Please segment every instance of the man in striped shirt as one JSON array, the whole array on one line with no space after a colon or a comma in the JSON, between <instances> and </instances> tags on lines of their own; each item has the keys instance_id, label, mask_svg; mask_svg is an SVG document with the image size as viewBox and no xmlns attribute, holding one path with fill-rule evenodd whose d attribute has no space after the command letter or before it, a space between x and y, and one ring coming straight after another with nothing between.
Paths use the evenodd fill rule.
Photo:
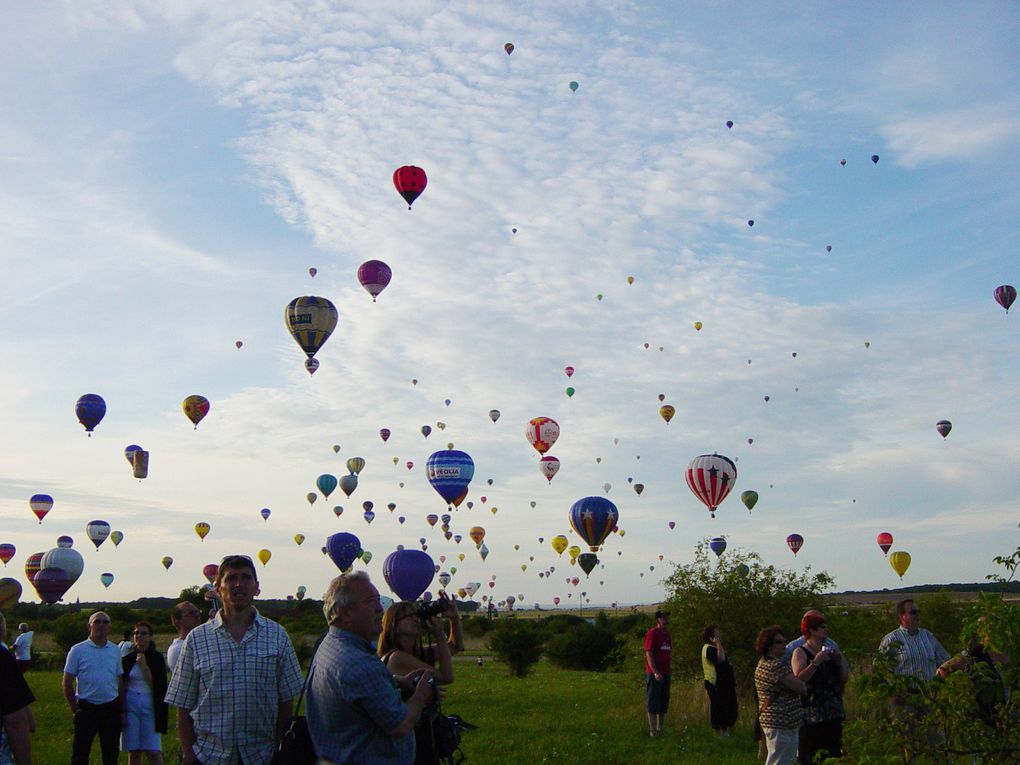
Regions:
<instances>
[{"instance_id":1,"label":"man in striped shirt","mask_svg":"<svg viewBox=\"0 0 1020 765\"><path fill-rule=\"evenodd\" d=\"M900 627L887 634L882 640L879 647L879 653L893 656L898 660L894 672L903 676L911 676L925 682L933 679L939 666L951 657L931 632L918 626L921 612L913 600L905 599L896 604Z\"/></svg>"},{"instance_id":2,"label":"man in striped shirt","mask_svg":"<svg viewBox=\"0 0 1020 765\"><path fill-rule=\"evenodd\" d=\"M214 619L196 627L186 637L166 695L166 702L177 708L177 726L184 765L268 765L280 736L292 715L292 702L302 687L300 669L291 641L282 626L260 615L251 603L260 592L254 563L247 556L231 555L221 561L214 585L224 605Z\"/></svg>"}]
</instances>

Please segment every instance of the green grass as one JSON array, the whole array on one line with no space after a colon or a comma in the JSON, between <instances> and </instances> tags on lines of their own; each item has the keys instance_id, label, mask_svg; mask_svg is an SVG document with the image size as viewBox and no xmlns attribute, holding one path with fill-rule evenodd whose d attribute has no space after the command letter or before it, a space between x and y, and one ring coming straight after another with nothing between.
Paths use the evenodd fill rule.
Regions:
<instances>
[{"instance_id":1,"label":"green grass","mask_svg":"<svg viewBox=\"0 0 1020 765\"><path fill-rule=\"evenodd\" d=\"M721 765L755 763L757 747L751 736L753 712L748 704L741 705L741 717L731 738L717 739L708 725L706 696L700 682L674 679L670 712L666 715L665 734L660 738L648 739L644 699L645 680L641 669L619 673L566 672L541 661L527 679L512 678L502 664L490 658L480 668L472 660L456 662L456 683L449 687L443 711L459 715L479 728L464 734L462 747L471 765L515 765L519 763L562 763L566 765L609 765L671 763L711 763ZM32 672L26 676L38 700L33 707L38 727L32 743L35 764L55 765L69 761L72 729L70 712L60 690L60 672ZM171 733L164 738L164 756L168 765L178 761L174 714L170 715ZM99 739L95 740L90 764L100 765Z\"/></svg>"}]
</instances>

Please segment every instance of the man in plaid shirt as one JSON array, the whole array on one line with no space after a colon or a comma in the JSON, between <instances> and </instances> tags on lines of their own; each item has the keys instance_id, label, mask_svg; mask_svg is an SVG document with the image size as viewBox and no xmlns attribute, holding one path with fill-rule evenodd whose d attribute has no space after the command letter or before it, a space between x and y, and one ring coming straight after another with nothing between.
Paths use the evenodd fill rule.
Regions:
<instances>
[{"instance_id":1,"label":"man in plaid shirt","mask_svg":"<svg viewBox=\"0 0 1020 765\"><path fill-rule=\"evenodd\" d=\"M251 603L260 592L254 563L247 556L233 555L223 558L213 586L224 603L215 618L195 628L186 638L166 694L166 702L177 708L177 727L184 765L268 765L278 740L292 715L292 703L302 687L300 668L288 634L279 624L260 615Z\"/></svg>"}]
</instances>

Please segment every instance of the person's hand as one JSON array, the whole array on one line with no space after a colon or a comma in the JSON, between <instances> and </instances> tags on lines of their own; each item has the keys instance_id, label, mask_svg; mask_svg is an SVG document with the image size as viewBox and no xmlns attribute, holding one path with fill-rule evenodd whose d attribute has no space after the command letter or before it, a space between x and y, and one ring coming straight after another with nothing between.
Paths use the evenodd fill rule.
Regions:
<instances>
[{"instance_id":1,"label":"person's hand","mask_svg":"<svg viewBox=\"0 0 1020 765\"><path fill-rule=\"evenodd\" d=\"M660 681L664 678L663 677L660 673L654 671L653 676L656 681Z\"/></svg>"},{"instance_id":2,"label":"person's hand","mask_svg":"<svg viewBox=\"0 0 1020 765\"><path fill-rule=\"evenodd\" d=\"M436 696L433 685L429 682L433 677L433 671L429 669L420 670L420 674L412 695L412 699L420 699L425 705L436 701Z\"/></svg>"},{"instance_id":3,"label":"person's hand","mask_svg":"<svg viewBox=\"0 0 1020 765\"><path fill-rule=\"evenodd\" d=\"M140 668L145 669L147 665L145 654L141 652L136 652L136 662Z\"/></svg>"},{"instance_id":4,"label":"person's hand","mask_svg":"<svg viewBox=\"0 0 1020 765\"><path fill-rule=\"evenodd\" d=\"M393 676L401 690L405 692L406 696L412 695L415 690L415 686L420 676L428 670L421 668L402 676Z\"/></svg>"},{"instance_id":5,"label":"person's hand","mask_svg":"<svg viewBox=\"0 0 1020 765\"><path fill-rule=\"evenodd\" d=\"M819 664L830 660L837 653L824 645L821 650L818 652L813 660L814 663Z\"/></svg>"}]
</instances>

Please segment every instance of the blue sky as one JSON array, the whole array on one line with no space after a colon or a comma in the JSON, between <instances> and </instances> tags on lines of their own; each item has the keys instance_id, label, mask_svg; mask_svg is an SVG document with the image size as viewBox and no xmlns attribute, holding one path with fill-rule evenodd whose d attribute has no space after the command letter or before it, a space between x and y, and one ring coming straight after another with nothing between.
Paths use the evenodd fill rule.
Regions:
<instances>
[{"instance_id":1,"label":"blue sky","mask_svg":"<svg viewBox=\"0 0 1020 765\"><path fill-rule=\"evenodd\" d=\"M1018 541L1018 327L991 298L997 284L1020 282L1015 235L1020 118L1019 13L1012 3L797 4L502 3L245 3L211 11L204 3L41 3L5 10L0 32L0 196L3 315L0 388L6 400L0 471L5 540L18 548L5 573L22 579L24 557L71 533L87 567L68 597L122 599L175 592L201 580L200 567L229 553L273 550L261 579L266 596L321 592L336 569L318 551L328 533L351 530L376 557L367 568L381 584L384 555L425 536L431 556L457 568L451 587L497 577L488 594L544 603L586 591L593 602L655 602L669 562L688 562L698 541L719 534L781 566L831 571L841 589L898 586L874 539L883 530L914 557L904 583L979 581ZM549 547L576 499L601 492L607 482L627 536L612 536L590 581ZM446 509L423 475L427 455L451 442L475 458L474 508L458 510L452 526L466 541L446 542L423 518ZM736 492L754 488L762 497L751 515L731 495L713 520L685 486L682 473L692 457L713 450L739 460ZM299 294L328 297L341 319L311 378L283 322L284 306ZM548 486L522 431L538 415L559 421L561 471ZM350 455L368 460L356 494L306 503L319 473L343 474ZM408 163L425 168L430 185L409 213L390 183L394 168ZM375 304L356 281L357 265L374 257L390 263L395 277ZM104 395L110 411L90 440L75 420L73 402L86 391ZM97 517L125 533L123 544L91 550L83 527ZM151 451L150 478L134 481L121 450L134 442ZM195 431L179 409L188 394L207 395L213 410ZM39 527L26 502L37 491L53 494L56 507ZM471 525L487 528L485 563L465 538ZM658 418L659 392L678 410L668 427ZM791 531L807 540L795 559L784 543ZM933 428L944 417L955 425L945 442ZM191 529L202 519L213 527L202 543ZM375 522L362 520L363 501L375 502ZM108 592L98 582L105 570L117 576Z\"/></svg>"}]
</instances>

